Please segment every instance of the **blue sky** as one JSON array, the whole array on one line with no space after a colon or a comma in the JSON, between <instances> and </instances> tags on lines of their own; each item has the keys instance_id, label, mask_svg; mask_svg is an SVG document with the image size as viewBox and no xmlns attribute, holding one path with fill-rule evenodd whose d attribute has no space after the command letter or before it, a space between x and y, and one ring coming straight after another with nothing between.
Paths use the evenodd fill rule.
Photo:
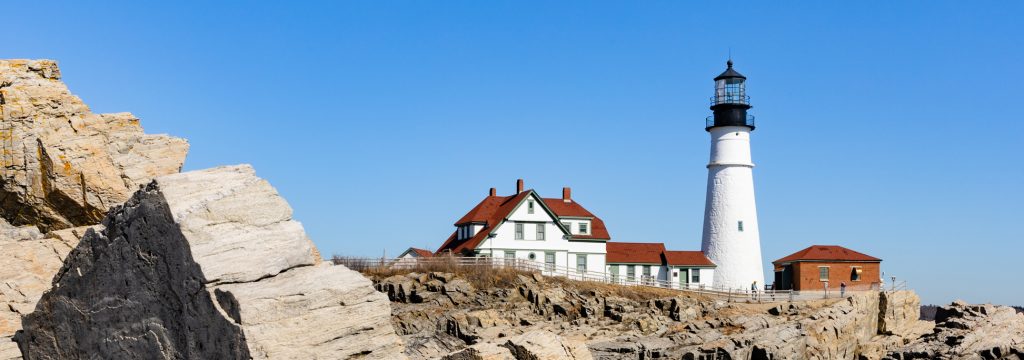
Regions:
<instances>
[{"instance_id":1,"label":"blue sky","mask_svg":"<svg viewBox=\"0 0 1024 360\"><path fill-rule=\"evenodd\" d=\"M576 199L605 220L615 241L660 241L675 249L699 249L709 140L703 129L713 77L722 71L730 48L738 70L746 75L759 126L753 134L756 186L765 264L812 244L840 244L884 259L883 272L908 280L928 304L958 299L1024 305L1019 265L1024 249L1024 169L1020 105L1023 62L1021 3L920 2L730 2L728 7L679 2L425 2L102 2L6 3L1 58L49 58L59 60L67 84L97 112L134 112L148 132L187 137L192 145L186 170L249 162L285 196L323 254L391 256L410 246L436 248L453 230L452 223L495 187L507 195L518 177L545 196L558 197L562 186L572 186Z\"/></svg>"}]
</instances>

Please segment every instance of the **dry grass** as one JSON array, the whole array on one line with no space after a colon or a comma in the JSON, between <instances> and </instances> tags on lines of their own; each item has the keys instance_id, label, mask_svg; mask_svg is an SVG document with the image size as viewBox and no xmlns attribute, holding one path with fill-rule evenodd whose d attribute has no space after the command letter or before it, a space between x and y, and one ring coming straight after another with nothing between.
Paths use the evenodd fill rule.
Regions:
<instances>
[{"instance_id":1,"label":"dry grass","mask_svg":"<svg viewBox=\"0 0 1024 360\"><path fill-rule=\"evenodd\" d=\"M360 272L371 278L381 279L396 275L405 275L411 273L428 273L433 272L452 273L457 278L465 280L478 289L515 288L522 284L519 276L533 277L537 272L508 268L495 268L488 264L474 265L434 259L426 263L412 263L401 266L391 266L372 259L343 257L335 255L332 259L334 264L339 264ZM579 293L592 292L601 296L615 296L636 301L644 301L683 296L697 299L708 300L704 296L673 290L642 286L627 286L591 281L572 280L562 277L552 277L544 276L545 287L552 286Z\"/></svg>"},{"instance_id":2,"label":"dry grass","mask_svg":"<svg viewBox=\"0 0 1024 360\"><path fill-rule=\"evenodd\" d=\"M454 274L456 278L462 279L468 282L478 289L505 288L514 288L522 283L519 279L520 275L531 277L534 273L510 268L495 268L489 265L477 265L459 264L454 261L434 260L428 263L412 263L400 266L381 266L380 262L363 258L350 258L335 255L331 261L337 265L344 265L350 269L358 271L371 278L381 279L396 275L404 275L412 273L426 273L437 272Z\"/></svg>"}]
</instances>

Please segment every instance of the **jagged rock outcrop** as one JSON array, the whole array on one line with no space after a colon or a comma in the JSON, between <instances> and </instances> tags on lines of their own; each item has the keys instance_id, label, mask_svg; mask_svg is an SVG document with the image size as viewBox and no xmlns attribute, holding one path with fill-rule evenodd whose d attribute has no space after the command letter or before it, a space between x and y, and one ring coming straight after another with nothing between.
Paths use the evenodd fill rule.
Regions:
<instances>
[{"instance_id":1,"label":"jagged rock outcrop","mask_svg":"<svg viewBox=\"0 0 1024 360\"><path fill-rule=\"evenodd\" d=\"M890 352L886 358L903 360L917 359L1024 359L1024 314L1017 313L1012 307L988 305L971 305L961 301L955 301L951 305L937 309L934 331L900 349Z\"/></svg>"},{"instance_id":2,"label":"jagged rock outcrop","mask_svg":"<svg viewBox=\"0 0 1024 360\"><path fill-rule=\"evenodd\" d=\"M44 290L48 289L62 262L89 225L98 223L109 208L126 200L133 191L156 176L179 172L189 146L184 140L167 136L144 134L137 119L130 114L95 114L60 81L60 71L55 62L47 60L0 60L0 360L22 358L10 337L21 327L21 315L31 311Z\"/></svg>"},{"instance_id":3,"label":"jagged rock outcrop","mask_svg":"<svg viewBox=\"0 0 1024 360\"><path fill-rule=\"evenodd\" d=\"M250 166L235 166L164 176L145 186L104 218L102 231L89 231L71 253L53 281L53 286L40 300L35 310L23 318L24 330L15 335L22 352L30 359L93 358L101 353L103 358L122 359L153 358L174 359L197 358L240 359L254 358L341 359L404 358L402 343L390 323L388 297L373 290L370 281L352 270L323 262L299 223L291 219L291 208L266 181L256 177Z\"/></svg>"},{"instance_id":4,"label":"jagged rock outcrop","mask_svg":"<svg viewBox=\"0 0 1024 360\"><path fill-rule=\"evenodd\" d=\"M67 229L43 234L33 226L14 227L0 219L0 360L22 359L21 354L16 345L11 339L15 332L21 328L21 316L32 311L43 292L49 288L54 274L61 268L63 260L77 243L80 236L88 227Z\"/></svg>"},{"instance_id":5,"label":"jagged rock outcrop","mask_svg":"<svg viewBox=\"0 0 1024 360\"><path fill-rule=\"evenodd\" d=\"M588 354L579 356L603 359L876 359L929 331L932 324L917 320L918 297L911 292L856 292L845 298L787 303L785 299L772 303L740 303L675 292L643 288L619 288L523 274L505 284L490 287L462 285L458 275L435 272L400 273L375 279L375 286L393 301L393 323L407 343L407 353L411 358L432 359L531 358L528 352L517 352L508 342L538 331L560 335L535 337L552 339L546 343L566 344L562 339L574 339L587 345ZM500 348L510 349L510 355ZM545 346L557 350L559 346Z\"/></svg>"},{"instance_id":6,"label":"jagged rock outcrop","mask_svg":"<svg viewBox=\"0 0 1024 360\"><path fill-rule=\"evenodd\" d=\"M15 225L33 225L44 231L96 224L101 220L109 208L122 203L141 185L158 176L180 172L189 146L185 140L164 135L150 135L143 132L138 119L129 113L95 114L60 81L61 73L55 62L48 60L0 60L0 217Z\"/></svg>"}]
</instances>

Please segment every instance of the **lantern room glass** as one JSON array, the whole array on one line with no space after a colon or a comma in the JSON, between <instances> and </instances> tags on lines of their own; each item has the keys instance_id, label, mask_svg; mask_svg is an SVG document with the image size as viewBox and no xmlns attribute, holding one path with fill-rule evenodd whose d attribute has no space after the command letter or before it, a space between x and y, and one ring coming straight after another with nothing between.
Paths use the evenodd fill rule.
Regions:
<instances>
[{"instance_id":1,"label":"lantern room glass","mask_svg":"<svg viewBox=\"0 0 1024 360\"><path fill-rule=\"evenodd\" d=\"M722 104L726 103L739 104L748 104L748 99L745 93L745 80L741 78L725 78L716 81L716 86L714 104Z\"/></svg>"}]
</instances>

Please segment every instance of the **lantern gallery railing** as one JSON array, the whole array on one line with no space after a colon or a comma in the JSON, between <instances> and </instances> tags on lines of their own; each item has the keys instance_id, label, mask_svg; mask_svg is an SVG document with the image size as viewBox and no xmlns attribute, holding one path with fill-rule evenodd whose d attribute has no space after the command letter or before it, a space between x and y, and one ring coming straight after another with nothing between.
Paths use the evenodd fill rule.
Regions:
<instances>
[{"instance_id":1,"label":"lantern gallery railing","mask_svg":"<svg viewBox=\"0 0 1024 360\"><path fill-rule=\"evenodd\" d=\"M755 117L752 115L747 115L744 124L727 124L732 125L740 126L744 125L752 128L756 125L755 121ZM706 128L710 128L716 126L714 116L707 116L706 119Z\"/></svg>"},{"instance_id":2,"label":"lantern gallery railing","mask_svg":"<svg viewBox=\"0 0 1024 360\"><path fill-rule=\"evenodd\" d=\"M713 106L721 104L735 104L750 105L750 97L746 95L743 95L728 93L724 94L721 94L710 97L710 105Z\"/></svg>"}]
</instances>

